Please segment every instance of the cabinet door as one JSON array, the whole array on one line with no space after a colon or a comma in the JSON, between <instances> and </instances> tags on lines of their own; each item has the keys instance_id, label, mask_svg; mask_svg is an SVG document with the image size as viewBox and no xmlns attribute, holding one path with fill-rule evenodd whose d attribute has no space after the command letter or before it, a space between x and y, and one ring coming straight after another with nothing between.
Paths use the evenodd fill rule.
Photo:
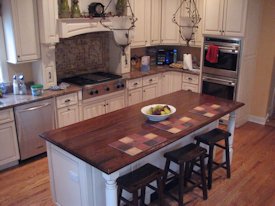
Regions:
<instances>
[{"instance_id":1,"label":"cabinet door","mask_svg":"<svg viewBox=\"0 0 275 206\"><path fill-rule=\"evenodd\" d=\"M147 31L147 27L150 22L148 16L149 13L145 11L150 8L148 8L148 0L132 0L131 3L132 8L133 6L133 11L138 20L135 24L134 36L133 40L131 44L131 47L135 47L144 46L147 44L147 36L148 38Z\"/></svg>"},{"instance_id":2,"label":"cabinet door","mask_svg":"<svg viewBox=\"0 0 275 206\"><path fill-rule=\"evenodd\" d=\"M15 127L14 122L11 122L7 123L0 125L0 166L11 162L19 159L19 153L17 139Z\"/></svg>"},{"instance_id":3,"label":"cabinet door","mask_svg":"<svg viewBox=\"0 0 275 206\"><path fill-rule=\"evenodd\" d=\"M56 25L58 17L58 1L54 0L37 0L38 8L39 22L40 28L39 26L40 32L40 39L41 43L48 44L52 44L58 42L58 36L57 25Z\"/></svg>"},{"instance_id":4,"label":"cabinet door","mask_svg":"<svg viewBox=\"0 0 275 206\"><path fill-rule=\"evenodd\" d=\"M161 1L159 0L151 0L151 8L150 6L151 12L151 19L150 36L150 44L153 45L159 45L161 42L161 23L162 19L161 14Z\"/></svg>"},{"instance_id":5,"label":"cabinet door","mask_svg":"<svg viewBox=\"0 0 275 206\"><path fill-rule=\"evenodd\" d=\"M83 105L83 120L89 119L91 118L105 114L105 101L99 101L97 102L91 102L88 104Z\"/></svg>"},{"instance_id":6,"label":"cabinet door","mask_svg":"<svg viewBox=\"0 0 275 206\"><path fill-rule=\"evenodd\" d=\"M170 89L170 93L173 92L180 91L182 86L181 83L182 85L182 73L178 72L170 72L169 75Z\"/></svg>"},{"instance_id":7,"label":"cabinet door","mask_svg":"<svg viewBox=\"0 0 275 206\"><path fill-rule=\"evenodd\" d=\"M118 96L110 98L111 99L106 100L106 111L107 113L110 112L121 109L125 107L125 98L124 94L119 96Z\"/></svg>"},{"instance_id":8,"label":"cabinet door","mask_svg":"<svg viewBox=\"0 0 275 206\"><path fill-rule=\"evenodd\" d=\"M170 72L166 72L162 74L160 80L160 95L165 95L170 93L170 80L169 76Z\"/></svg>"},{"instance_id":9,"label":"cabinet door","mask_svg":"<svg viewBox=\"0 0 275 206\"><path fill-rule=\"evenodd\" d=\"M5 0L2 2L3 8L2 7L3 15L3 21L5 37L6 41L7 61L11 63L15 63L36 60L40 58L39 35L38 31L37 10L36 0L10 0Z\"/></svg>"},{"instance_id":10,"label":"cabinet door","mask_svg":"<svg viewBox=\"0 0 275 206\"><path fill-rule=\"evenodd\" d=\"M222 33L223 16L224 0L204 0L203 25L203 32L204 34L208 34L221 35Z\"/></svg>"},{"instance_id":11,"label":"cabinet door","mask_svg":"<svg viewBox=\"0 0 275 206\"><path fill-rule=\"evenodd\" d=\"M77 122L79 121L78 113L79 115L78 105L72 105L74 106L70 106L60 109L58 109L58 125L59 127L63 127Z\"/></svg>"},{"instance_id":12,"label":"cabinet door","mask_svg":"<svg viewBox=\"0 0 275 206\"><path fill-rule=\"evenodd\" d=\"M231 36L244 36L246 19L247 4L247 0L226 0L225 3L226 3L224 13L224 18L223 27L224 35Z\"/></svg>"},{"instance_id":13,"label":"cabinet door","mask_svg":"<svg viewBox=\"0 0 275 206\"><path fill-rule=\"evenodd\" d=\"M139 89L133 89L128 91L128 106L129 106L142 102L142 88L137 88Z\"/></svg>"},{"instance_id":14,"label":"cabinet door","mask_svg":"<svg viewBox=\"0 0 275 206\"><path fill-rule=\"evenodd\" d=\"M150 85L143 87L143 101L146 101L157 97L158 95L158 86L157 84L153 84L151 85Z\"/></svg>"},{"instance_id":15,"label":"cabinet door","mask_svg":"<svg viewBox=\"0 0 275 206\"><path fill-rule=\"evenodd\" d=\"M172 18L174 13L175 13L178 8L180 4L180 1L178 0L162 0L162 15L161 42L163 44L179 44L179 29L177 25L172 22ZM178 12L177 17L177 21L179 21L179 13L181 12Z\"/></svg>"}]
</instances>

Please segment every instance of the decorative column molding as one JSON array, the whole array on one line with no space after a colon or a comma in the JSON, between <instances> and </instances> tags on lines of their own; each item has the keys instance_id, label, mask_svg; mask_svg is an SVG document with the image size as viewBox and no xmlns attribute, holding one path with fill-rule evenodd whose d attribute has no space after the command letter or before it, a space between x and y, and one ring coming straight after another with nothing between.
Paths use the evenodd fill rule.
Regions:
<instances>
[{"instance_id":1,"label":"decorative column molding","mask_svg":"<svg viewBox=\"0 0 275 206\"><path fill-rule=\"evenodd\" d=\"M106 206L117 206L117 185L116 181L119 176L119 172L115 172L111 174L102 173L102 175L105 180L105 194Z\"/></svg>"},{"instance_id":2,"label":"decorative column molding","mask_svg":"<svg viewBox=\"0 0 275 206\"><path fill-rule=\"evenodd\" d=\"M231 136L229 138L229 148L230 158L230 162L232 162L233 154L233 150L234 134L235 128L236 116L236 112L234 111L230 113L229 117L229 121L227 129L227 131L231 133ZM223 159L225 162L225 154L224 152Z\"/></svg>"}]
</instances>

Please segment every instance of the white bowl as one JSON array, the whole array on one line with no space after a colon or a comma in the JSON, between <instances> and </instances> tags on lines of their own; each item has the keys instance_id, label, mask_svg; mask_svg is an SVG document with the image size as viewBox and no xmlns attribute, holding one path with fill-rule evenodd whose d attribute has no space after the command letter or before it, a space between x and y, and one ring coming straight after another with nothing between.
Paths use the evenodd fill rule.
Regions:
<instances>
[{"instance_id":1,"label":"white bowl","mask_svg":"<svg viewBox=\"0 0 275 206\"><path fill-rule=\"evenodd\" d=\"M149 105L142 108L141 111L148 119L148 120L158 122L158 121L162 121L168 118L168 117L176 112L176 108L170 105L164 104L151 104L153 105ZM152 107L158 106L157 105L165 106L165 105L169 106L170 110L171 108L171 112L170 114L160 115L151 115L147 114L147 111Z\"/></svg>"}]
</instances>

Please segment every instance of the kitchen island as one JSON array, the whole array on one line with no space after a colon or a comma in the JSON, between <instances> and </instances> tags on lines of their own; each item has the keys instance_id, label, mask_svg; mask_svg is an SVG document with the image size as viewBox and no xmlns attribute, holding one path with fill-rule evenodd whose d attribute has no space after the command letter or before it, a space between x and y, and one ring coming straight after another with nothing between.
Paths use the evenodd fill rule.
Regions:
<instances>
[{"instance_id":1,"label":"kitchen island","mask_svg":"<svg viewBox=\"0 0 275 206\"><path fill-rule=\"evenodd\" d=\"M230 141L230 156L232 161L233 151L233 144L235 121L235 110L244 105L240 103L214 97L183 91L181 91L166 95L110 113L65 127L40 134L47 142L47 148L51 181L51 187L53 199L56 204L65 206L72 205L82 205L97 206L101 205L114 206L117 204L117 191L116 178L137 168L148 162L164 169L165 160L162 155L168 151L178 148L194 141L194 136L200 134L217 127L219 118L227 114L230 114L228 130L231 134ZM143 106L151 104L161 104L173 105L178 110L171 118L175 117L180 118L182 117L193 120L183 130L173 133L154 127L152 123L147 121L140 111ZM156 135L165 140L133 155L130 155L110 145L127 136L139 133ZM206 112L203 116L201 110L206 105L211 105L216 108L220 107L214 115ZM146 195L148 200L150 191ZM194 107L199 109L194 112Z\"/></svg>"}]
</instances>

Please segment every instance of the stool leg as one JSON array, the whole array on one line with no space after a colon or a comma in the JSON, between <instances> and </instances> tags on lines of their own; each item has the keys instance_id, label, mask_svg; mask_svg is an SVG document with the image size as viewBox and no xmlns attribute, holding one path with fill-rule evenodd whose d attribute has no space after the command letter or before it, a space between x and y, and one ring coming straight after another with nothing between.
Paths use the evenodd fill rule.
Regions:
<instances>
[{"instance_id":1,"label":"stool leg","mask_svg":"<svg viewBox=\"0 0 275 206\"><path fill-rule=\"evenodd\" d=\"M141 206L145 206L145 193L146 187L142 187L141 190Z\"/></svg>"},{"instance_id":2,"label":"stool leg","mask_svg":"<svg viewBox=\"0 0 275 206\"><path fill-rule=\"evenodd\" d=\"M229 147L229 140L227 137L225 140L225 145L226 149L225 154L226 152L226 164L227 174L227 178L230 178L231 176L230 160Z\"/></svg>"},{"instance_id":3,"label":"stool leg","mask_svg":"<svg viewBox=\"0 0 275 206\"><path fill-rule=\"evenodd\" d=\"M184 180L184 187L188 186L187 185L187 178L188 180L190 176L191 177L190 173L191 174L193 173L189 170L191 170L190 162L186 162L185 165Z\"/></svg>"},{"instance_id":4,"label":"stool leg","mask_svg":"<svg viewBox=\"0 0 275 206\"><path fill-rule=\"evenodd\" d=\"M118 206L120 205L121 198L122 194L122 188L118 187L118 191L117 189L118 193L118 197L117 202L118 200Z\"/></svg>"},{"instance_id":5,"label":"stool leg","mask_svg":"<svg viewBox=\"0 0 275 206\"><path fill-rule=\"evenodd\" d=\"M208 189L211 189L212 185L212 179L213 163L213 155L214 145L209 145L209 155L208 159L209 157L208 162Z\"/></svg>"},{"instance_id":6,"label":"stool leg","mask_svg":"<svg viewBox=\"0 0 275 206\"><path fill-rule=\"evenodd\" d=\"M159 206L162 206L163 196L163 184L161 178L159 178L161 177L157 178L157 188L159 189L157 189L159 201Z\"/></svg>"},{"instance_id":7,"label":"stool leg","mask_svg":"<svg viewBox=\"0 0 275 206\"><path fill-rule=\"evenodd\" d=\"M183 199L184 183L184 170L185 172L184 168L184 164L180 164L179 179L179 195L178 200L179 206L183 206L184 205L183 203Z\"/></svg>"},{"instance_id":8,"label":"stool leg","mask_svg":"<svg viewBox=\"0 0 275 206\"><path fill-rule=\"evenodd\" d=\"M188 176L189 180L191 178L194 167L194 165L196 162L196 160L192 161L191 160L190 168ZM196 145L199 146L200 144L200 142L198 141L196 141Z\"/></svg>"},{"instance_id":9,"label":"stool leg","mask_svg":"<svg viewBox=\"0 0 275 206\"><path fill-rule=\"evenodd\" d=\"M170 160L167 159L166 162L164 172L163 181L162 185L163 183L163 190L165 190L166 180L167 180L168 172L170 165Z\"/></svg>"},{"instance_id":10,"label":"stool leg","mask_svg":"<svg viewBox=\"0 0 275 206\"><path fill-rule=\"evenodd\" d=\"M205 173L204 158L205 157L203 154L201 157L200 155L200 160L201 176L202 187L203 193L203 198L205 201L208 197L207 191L206 180Z\"/></svg>"},{"instance_id":11,"label":"stool leg","mask_svg":"<svg viewBox=\"0 0 275 206\"><path fill-rule=\"evenodd\" d=\"M133 195L133 204L134 206L138 206L138 190L134 192Z\"/></svg>"}]
</instances>

